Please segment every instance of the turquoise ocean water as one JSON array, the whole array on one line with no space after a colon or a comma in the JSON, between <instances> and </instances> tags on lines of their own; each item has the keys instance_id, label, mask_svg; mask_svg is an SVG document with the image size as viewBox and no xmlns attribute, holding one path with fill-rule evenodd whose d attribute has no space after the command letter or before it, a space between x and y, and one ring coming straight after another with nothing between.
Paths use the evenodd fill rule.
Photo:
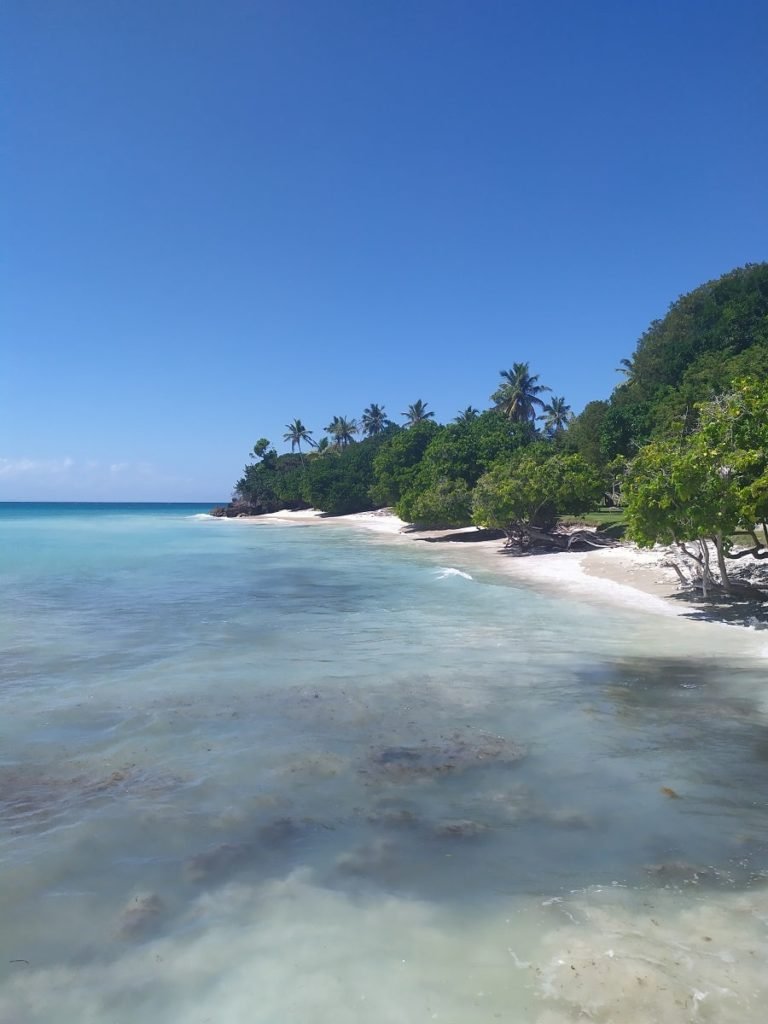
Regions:
<instances>
[{"instance_id":1,"label":"turquoise ocean water","mask_svg":"<svg viewBox=\"0 0 768 1024\"><path fill-rule=\"evenodd\" d=\"M596 605L519 586L450 546L399 543L359 528L211 520L202 505L4 505L0 512L0 1023L162 1024L474 1022L761 1022L768 989L768 667L759 634Z\"/></svg>"}]
</instances>

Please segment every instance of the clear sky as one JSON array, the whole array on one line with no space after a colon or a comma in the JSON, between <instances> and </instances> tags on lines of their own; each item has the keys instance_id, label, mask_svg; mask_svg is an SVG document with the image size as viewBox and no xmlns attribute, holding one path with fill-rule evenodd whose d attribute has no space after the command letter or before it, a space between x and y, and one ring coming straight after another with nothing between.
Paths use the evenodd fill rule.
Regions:
<instances>
[{"instance_id":1,"label":"clear sky","mask_svg":"<svg viewBox=\"0 0 768 1024\"><path fill-rule=\"evenodd\" d=\"M283 451L284 424L298 416L318 435L334 415L357 416L370 402L382 403L393 418L419 397L445 422L469 403L484 409L503 369L523 360L577 410L612 391L618 359L630 355L640 334L679 294L738 265L768 259L768 2L755 0L126 0L4 0L0 8L5 126L0 157L0 210L3 254L0 317L0 499L226 500L256 438L266 435Z\"/></svg>"}]
</instances>

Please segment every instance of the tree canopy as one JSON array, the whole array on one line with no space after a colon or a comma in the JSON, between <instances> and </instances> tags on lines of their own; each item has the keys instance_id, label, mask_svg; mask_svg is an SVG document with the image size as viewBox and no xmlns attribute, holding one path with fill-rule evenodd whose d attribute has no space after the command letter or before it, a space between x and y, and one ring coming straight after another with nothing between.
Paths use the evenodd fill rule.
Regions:
<instances>
[{"instance_id":1,"label":"tree canopy","mask_svg":"<svg viewBox=\"0 0 768 1024\"><path fill-rule=\"evenodd\" d=\"M476 525L504 530L509 540L525 546L533 529L544 531L551 528L560 514L585 512L597 501L602 489L602 480L580 455L556 453L550 446L538 444L522 450L509 461L497 463L478 482L473 499L473 519Z\"/></svg>"},{"instance_id":2,"label":"tree canopy","mask_svg":"<svg viewBox=\"0 0 768 1024\"><path fill-rule=\"evenodd\" d=\"M337 447L341 448L345 447L354 441L354 435L358 433L358 427L355 419L349 419L343 416L334 416L330 424L323 429L333 438L333 442Z\"/></svg>"},{"instance_id":3,"label":"tree canopy","mask_svg":"<svg viewBox=\"0 0 768 1024\"><path fill-rule=\"evenodd\" d=\"M305 427L299 418L286 425L286 432L283 436L284 441L290 441L292 453L296 447L301 455L301 443L303 442L309 445L314 445L312 438L312 432Z\"/></svg>"},{"instance_id":4,"label":"tree canopy","mask_svg":"<svg viewBox=\"0 0 768 1024\"><path fill-rule=\"evenodd\" d=\"M375 436L383 432L389 424L384 407L372 402L363 412L361 419L362 427L363 431L366 436Z\"/></svg>"},{"instance_id":5,"label":"tree canopy","mask_svg":"<svg viewBox=\"0 0 768 1024\"><path fill-rule=\"evenodd\" d=\"M419 399L408 407L402 414L406 421L406 426L411 427L430 419L434 418L434 411L428 411L428 404Z\"/></svg>"},{"instance_id":6,"label":"tree canopy","mask_svg":"<svg viewBox=\"0 0 768 1024\"><path fill-rule=\"evenodd\" d=\"M543 409L545 404L540 395L551 390L549 387L537 384L539 377L530 373L529 362L513 363L512 369L499 371L503 382L491 397L496 409L500 411L509 419L516 422L526 422L534 420L537 414L537 409Z\"/></svg>"},{"instance_id":7,"label":"tree canopy","mask_svg":"<svg viewBox=\"0 0 768 1024\"><path fill-rule=\"evenodd\" d=\"M589 444L605 463L619 454L632 457L646 441L662 436L685 416L690 426L695 420L694 407L726 392L734 380L746 377L764 378L768 367L768 262L736 268L718 279L706 283L673 302L664 318L653 321L638 341L632 356L621 360L618 370L626 378L618 384L607 403L597 438L590 423L588 442L579 426L583 416L595 418L589 404L568 431L584 455Z\"/></svg>"},{"instance_id":8,"label":"tree canopy","mask_svg":"<svg viewBox=\"0 0 768 1024\"><path fill-rule=\"evenodd\" d=\"M711 580L707 542L711 541L716 551L722 584L729 589L726 559L750 554L766 558L766 521L768 517L768 381L742 380L724 397L697 407L698 423L693 430L654 441L643 447L630 465L624 489L629 534L643 547L659 542L684 545L690 542L698 543L698 554L691 555L700 565L705 588ZM732 537L739 532L752 539L750 544L737 550ZM759 537L756 528L759 523L762 532Z\"/></svg>"}]
</instances>

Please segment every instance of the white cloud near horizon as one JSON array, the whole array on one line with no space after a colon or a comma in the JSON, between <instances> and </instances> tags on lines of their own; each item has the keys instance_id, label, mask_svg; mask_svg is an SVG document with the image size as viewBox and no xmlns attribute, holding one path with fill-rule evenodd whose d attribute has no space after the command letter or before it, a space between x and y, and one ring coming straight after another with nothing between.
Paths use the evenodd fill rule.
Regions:
<instances>
[{"instance_id":1,"label":"white cloud near horizon","mask_svg":"<svg viewBox=\"0 0 768 1024\"><path fill-rule=\"evenodd\" d=\"M174 500L172 495L188 488L190 483L164 471L159 467L144 461L117 461L108 463L93 459L78 460L70 456L51 458L17 457L0 457L0 500L76 501L81 500ZM183 494L179 500L192 500Z\"/></svg>"},{"instance_id":2,"label":"white cloud near horizon","mask_svg":"<svg viewBox=\"0 0 768 1024\"><path fill-rule=\"evenodd\" d=\"M0 477L15 479L24 477L30 473L36 474L41 473L52 474L68 472L75 464L74 460L69 457L57 459L42 459L20 458L12 459L0 457Z\"/></svg>"}]
</instances>

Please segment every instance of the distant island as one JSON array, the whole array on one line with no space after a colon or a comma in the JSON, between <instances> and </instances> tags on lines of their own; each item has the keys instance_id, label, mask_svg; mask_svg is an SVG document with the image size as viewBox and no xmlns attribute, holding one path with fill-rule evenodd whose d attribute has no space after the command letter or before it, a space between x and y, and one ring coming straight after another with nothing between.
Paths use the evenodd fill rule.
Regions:
<instances>
[{"instance_id":1,"label":"distant island","mask_svg":"<svg viewBox=\"0 0 768 1024\"><path fill-rule=\"evenodd\" d=\"M564 396L555 396L524 361L502 370L486 410L467 406L449 424L437 424L426 402L418 399L393 421L382 404L370 403L357 419L335 414L320 435L297 418L287 424L283 440L292 451L281 456L268 438L258 439L229 505L212 510L218 516L256 516L283 510L315 509L337 516L391 507L400 518L422 529L455 529L472 525L502 531L510 550L568 548L574 541L570 520L590 528L594 545L621 534L643 547L670 544L680 556L676 570L683 584L700 589L704 596L750 590L757 599L767 596L748 582L734 582L730 565L768 558L768 263L740 267L683 295L641 335L633 354L616 367L622 378L608 400L593 400L575 417Z\"/></svg>"}]
</instances>

